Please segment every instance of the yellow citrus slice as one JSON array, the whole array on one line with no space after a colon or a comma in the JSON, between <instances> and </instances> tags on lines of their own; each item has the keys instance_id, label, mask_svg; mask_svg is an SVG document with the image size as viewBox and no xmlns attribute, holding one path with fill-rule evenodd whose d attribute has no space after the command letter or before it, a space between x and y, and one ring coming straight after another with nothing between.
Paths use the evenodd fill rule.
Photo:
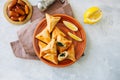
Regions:
<instances>
[{"instance_id":1,"label":"yellow citrus slice","mask_svg":"<svg viewBox=\"0 0 120 80\"><path fill-rule=\"evenodd\" d=\"M73 31L77 31L78 29L74 24L67 21L63 21L64 25L68 28Z\"/></svg>"},{"instance_id":2,"label":"yellow citrus slice","mask_svg":"<svg viewBox=\"0 0 120 80\"><path fill-rule=\"evenodd\" d=\"M92 7L87 10L86 11L84 14L84 23L89 24L93 24L99 21L102 17L102 10L101 12L100 8L93 6L95 7Z\"/></svg>"},{"instance_id":3,"label":"yellow citrus slice","mask_svg":"<svg viewBox=\"0 0 120 80\"><path fill-rule=\"evenodd\" d=\"M68 35L72 38L77 41L81 41L83 40L79 37L75 35L70 32L68 32Z\"/></svg>"}]
</instances>

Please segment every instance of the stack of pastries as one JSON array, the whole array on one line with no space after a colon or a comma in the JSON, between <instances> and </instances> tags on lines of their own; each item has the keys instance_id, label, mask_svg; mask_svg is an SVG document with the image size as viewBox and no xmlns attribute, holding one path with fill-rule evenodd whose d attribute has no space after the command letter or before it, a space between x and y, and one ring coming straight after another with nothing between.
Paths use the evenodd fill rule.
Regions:
<instances>
[{"instance_id":1,"label":"stack of pastries","mask_svg":"<svg viewBox=\"0 0 120 80\"><path fill-rule=\"evenodd\" d=\"M64 60L69 59L74 62L76 61L75 56L74 45L72 44L72 40L67 40L69 39L65 38L66 35L56 26L59 21L60 21L61 17L55 17L48 14L46 14L46 17L47 25L44 30L36 35L36 37L38 40L38 45L40 49L40 52L39 57L41 57L55 64L60 64L58 63Z\"/></svg>"}]
</instances>

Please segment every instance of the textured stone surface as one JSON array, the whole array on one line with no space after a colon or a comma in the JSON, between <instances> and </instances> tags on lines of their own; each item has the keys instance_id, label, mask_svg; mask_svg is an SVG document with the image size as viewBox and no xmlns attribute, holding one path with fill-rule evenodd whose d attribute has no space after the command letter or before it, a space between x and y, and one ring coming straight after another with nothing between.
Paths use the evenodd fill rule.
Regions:
<instances>
[{"instance_id":1,"label":"textured stone surface","mask_svg":"<svg viewBox=\"0 0 120 80\"><path fill-rule=\"evenodd\" d=\"M21 59L17 58L13 55L13 53L9 44L9 42L17 40L17 36L16 32L22 27L30 23L28 22L27 24L18 26L16 25L11 24L4 18L3 13L3 7L6 0L0 0L0 49L0 80L49 80L120 80L120 31L120 22L119 18L120 14L120 0L69 0L70 3L72 7L74 14L76 18L83 26L86 32L87 38L87 46L85 52L85 56L83 57L74 64L71 66L63 68L57 68L51 67L47 65L40 61L28 60ZM103 13L103 17L101 21L99 23L92 25L88 25L83 23L83 14L85 10L92 6L98 6L102 9ZM37 4L37 1L40 1L38 0L29 0L33 5Z\"/></svg>"}]
</instances>

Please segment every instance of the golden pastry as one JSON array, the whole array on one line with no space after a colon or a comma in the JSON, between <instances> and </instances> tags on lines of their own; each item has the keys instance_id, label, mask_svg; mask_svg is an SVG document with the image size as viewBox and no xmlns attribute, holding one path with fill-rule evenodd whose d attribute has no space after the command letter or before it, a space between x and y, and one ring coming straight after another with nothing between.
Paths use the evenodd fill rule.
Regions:
<instances>
[{"instance_id":1,"label":"golden pastry","mask_svg":"<svg viewBox=\"0 0 120 80\"><path fill-rule=\"evenodd\" d=\"M74 45L73 44L68 48L67 53L68 51L68 55L67 59L69 59L73 61L74 63L76 61L75 54Z\"/></svg>"},{"instance_id":2,"label":"golden pastry","mask_svg":"<svg viewBox=\"0 0 120 80\"><path fill-rule=\"evenodd\" d=\"M50 41L50 34L47 29L46 27L43 31L36 35L36 38L48 44Z\"/></svg>"},{"instance_id":3,"label":"golden pastry","mask_svg":"<svg viewBox=\"0 0 120 80\"><path fill-rule=\"evenodd\" d=\"M47 44L43 43L45 42L39 41L38 44L40 48L41 49L47 46Z\"/></svg>"},{"instance_id":4,"label":"golden pastry","mask_svg":"<svg viewBox=\"0 0 120 80\"><path fill-rule=\"evenodd\" d=\"M73 41L69 40L63 36L62 35L58 35L57 38L57 46L58 50L60 53L68 49L72 43L72 42Z\"/></svg>"},{"instance_id":5,"label":"golden pastry","mask_svg":"<svg viewBox=\"0 0 120 80\"><path fill-rule=\"evenodd\" d=\"M57 56L57 50L56 43L55 39L52 39L51 41L47 46L42 49L41 50L41 57L44 56L44 55L49 53L50 54L56 54Z\"/></svg>"},{"instance_id":6,"label":"golden pastry","mask_svg":"<svg viewBox=\"0 0 120 80\"><path fill-rule=\"evenodd\" d=\"M52 32L55 26L59 21L61 18L62 17L55 17L48 14L46 14L47 27L47 28L50 34Z\"/></svg>"},{"instance_id":7,"label":"golden pastry","mask_svg":"<svg viewBox=\"0 0 120 80\"><path fill-rule=\"evenodd\" d=\"M65 35L59 28L58 28L56 26L52 33L52 38L56 39L58 35L66 36Z\"/></svg>"},{"instance_id":8,"label":"golden pastry","mask_svg":"<svg viewBox=\"0 0 120 80\"><path fill-rule=\"evenodd\" d=\"M38 43L40 50L40 56L41 58L44 54L41 53L41 50L48 45L44 43L45 42L39 41Z\"/></svg>"},{"instance_id":9,"label":"golden pastry","mask_svg":"<svg viewBox=\"0 0 120 80\"><path fill-rule=\"evenodd\" d=\"M57 55L55 54L45 54L47 55L43 56L43 58L55 64L58 64Z\"/></svg>"}]
</instances>

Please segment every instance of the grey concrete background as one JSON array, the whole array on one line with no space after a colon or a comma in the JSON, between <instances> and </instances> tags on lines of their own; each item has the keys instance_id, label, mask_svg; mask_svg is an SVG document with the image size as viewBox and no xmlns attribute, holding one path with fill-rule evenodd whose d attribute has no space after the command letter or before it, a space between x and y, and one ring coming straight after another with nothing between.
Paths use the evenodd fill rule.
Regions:
<instances>
[{"instance_id":1,"label":"grey concrete background","mask_svg":"<svg viewBox=\"0 0 120 80\"><path fill-rule=\"evenodd\" d=\"M70 3L72 7L75 17L82 25L86 32L87 38L87 44L85 52L85 56L80 59L74 64L71 66L63 68L57 68L51 67L47 65L40 61L28 60L21 59L17 58L13 55L13 53L9 44L9 42L17 40L17 36L16 32L21 28L30 23L28 21L28 23L21 26L18 26L11 24L4 18L3 13L3 7L6 0L0 0L0 49L0 80L49 80L120 80L120 4L120 0L69 0ZM103 17L99 23L92 25L88 25L83 23L83 14L87 8L91 7L92 6L97 6L101 8L103 12ZM30 4L36 5L38 0L28 0L32 3Z\"/></svg>"}]
</instances>

